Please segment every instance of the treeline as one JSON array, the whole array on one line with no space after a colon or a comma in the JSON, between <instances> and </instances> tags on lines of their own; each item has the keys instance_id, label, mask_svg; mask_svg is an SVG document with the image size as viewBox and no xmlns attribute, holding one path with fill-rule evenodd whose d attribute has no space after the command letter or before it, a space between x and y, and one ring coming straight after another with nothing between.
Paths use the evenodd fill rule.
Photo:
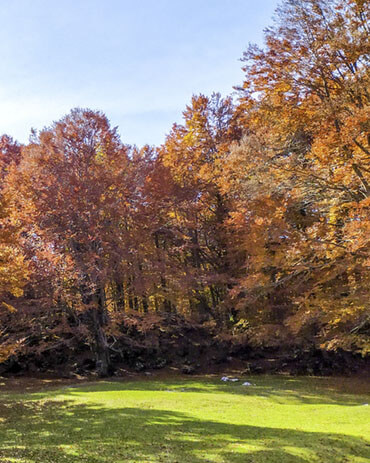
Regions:
<instances>
[{"instance_id":1,"label":"treeline","mask_svg":"<svg viewBox=\"0 0 370 463\"><path fill-rule=\"evenodd\" d=\"M39 133L33 133L28 145L20 145L7 135L0 139L1 202L0 207L0 337L0 363L30 348L45 349L79 335L93 349L100 375L109 374L111 359L126 313L173 313L202 322L213 322L219 330L245 336L246 342L256 346L304 344L331 350L341 349L366 356L369 352L370 218L370 83L369 0L285 0L277 11L274 25L265 31L265 47L250 46L243 56L244 82L237 88L238 99L196 95L184 112L183 124L174 124L163 146L138 148L124 145L104 114L78 108Z\"/></svg>"}]
</instances>

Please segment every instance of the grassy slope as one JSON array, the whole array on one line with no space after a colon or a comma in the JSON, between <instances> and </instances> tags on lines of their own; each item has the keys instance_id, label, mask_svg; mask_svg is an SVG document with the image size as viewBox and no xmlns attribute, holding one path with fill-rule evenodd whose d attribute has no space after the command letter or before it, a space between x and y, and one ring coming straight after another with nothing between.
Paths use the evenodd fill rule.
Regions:
<instances>
[{"instance_id":1,"label":"grassy slope","mask_svg":"<svg viewBox=\"0 0 370 463\"><path fill-rule=\"evenodd\" d=\"M81 387L70 387L57 390L29 394L0 393L0 462L71 463L167 462L190 463L213 462L259 463L278 462L289 463L318 462L323 463L366 462L370 460L369 431L370 406L364 406L370 399L368 395L350 393L356 386L356 380L335 380L307 378L257 377L250 379L256 386L244 387L239 383L220 383L219 379L169 379L161 381L103 382Z\"/></svg>"}]
</instances>

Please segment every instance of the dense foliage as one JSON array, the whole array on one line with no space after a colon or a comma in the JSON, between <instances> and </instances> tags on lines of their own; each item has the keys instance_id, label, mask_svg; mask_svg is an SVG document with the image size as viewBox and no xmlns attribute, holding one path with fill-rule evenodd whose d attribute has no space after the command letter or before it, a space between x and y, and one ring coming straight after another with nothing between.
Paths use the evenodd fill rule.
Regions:
<instances>
[{"instance_id":1,"label":"dense foliage","mask_svg":"<svg viewBox=\"0 0 370 463\"><path fill-rule=\"evenodd\" d=\"M285 0L277 11L274 25L265 31L265 48L251 45L243 56L245 79L238 89L238 102L218 94L194 96L185 111L183 125L175 124L161 147L139 149L123 144L103 113L78 108L58 122L32 136L29 145L21 146L5 135L0 142L0 252L1 342L0 361L34 346L41 349L81 336L95 352L99 374L108 375L111 359L126 314L132 310L142 314L168 312L217 325L220 330L242 334L251 346L310 345L331 350L341 349L364 355L369 353L370 215L370 83L369 0Z\"/></svg>"}]
</instances>

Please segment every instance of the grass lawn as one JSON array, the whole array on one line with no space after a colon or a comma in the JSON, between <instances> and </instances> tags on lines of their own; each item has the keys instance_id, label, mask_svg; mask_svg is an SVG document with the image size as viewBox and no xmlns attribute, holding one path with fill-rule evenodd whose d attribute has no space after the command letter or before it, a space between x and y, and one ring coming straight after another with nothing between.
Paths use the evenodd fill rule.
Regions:
<instances>
[{"instance_id":1,"label":"grass lawn","mask_svg":"<svg viewBox=\"0 0 370 463\"><path fill-rule=\"evenodd\" d=\"M265 377L248 377L254 385L246 388L239 383L221 383L219 378L182 378L155 380L102 382L22 394L15 392L0 392L0 462L67 463L171 462L186 463L223 462L284 463L343 463L370 462L370 407L370 398L356 380L344 379Z\"/></svg>"}]
</instances>

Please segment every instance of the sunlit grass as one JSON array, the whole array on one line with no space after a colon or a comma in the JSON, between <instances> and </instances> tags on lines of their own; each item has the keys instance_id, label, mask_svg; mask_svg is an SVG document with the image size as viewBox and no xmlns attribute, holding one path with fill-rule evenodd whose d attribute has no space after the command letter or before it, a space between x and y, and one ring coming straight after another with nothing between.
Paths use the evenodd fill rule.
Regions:
<instances>
[{"instance_id":1,"label":"sunlit grass","mask_svg":"<svg viewBox=\"0 0 370 463\"><path fill-rule=\"evenodd\" d=\"M355 393L357 385L355 380L333 380L309 378L254 377L249 379L254 385L247 388L239 383L221 383L219 379L199 378L195 380L172 379L161 381L102 382L81 387L66 387L58 390L24 394L3 393L0 397L0 462L54 463L67 462L107 463L130 462L181 462L189 463L212 462L294 463L315 462L335 463L352 462L365 463L370 457L369 429L370 407L363 404L370 402L370 398L362 389Z\"/></svg>"}]
</instances>

